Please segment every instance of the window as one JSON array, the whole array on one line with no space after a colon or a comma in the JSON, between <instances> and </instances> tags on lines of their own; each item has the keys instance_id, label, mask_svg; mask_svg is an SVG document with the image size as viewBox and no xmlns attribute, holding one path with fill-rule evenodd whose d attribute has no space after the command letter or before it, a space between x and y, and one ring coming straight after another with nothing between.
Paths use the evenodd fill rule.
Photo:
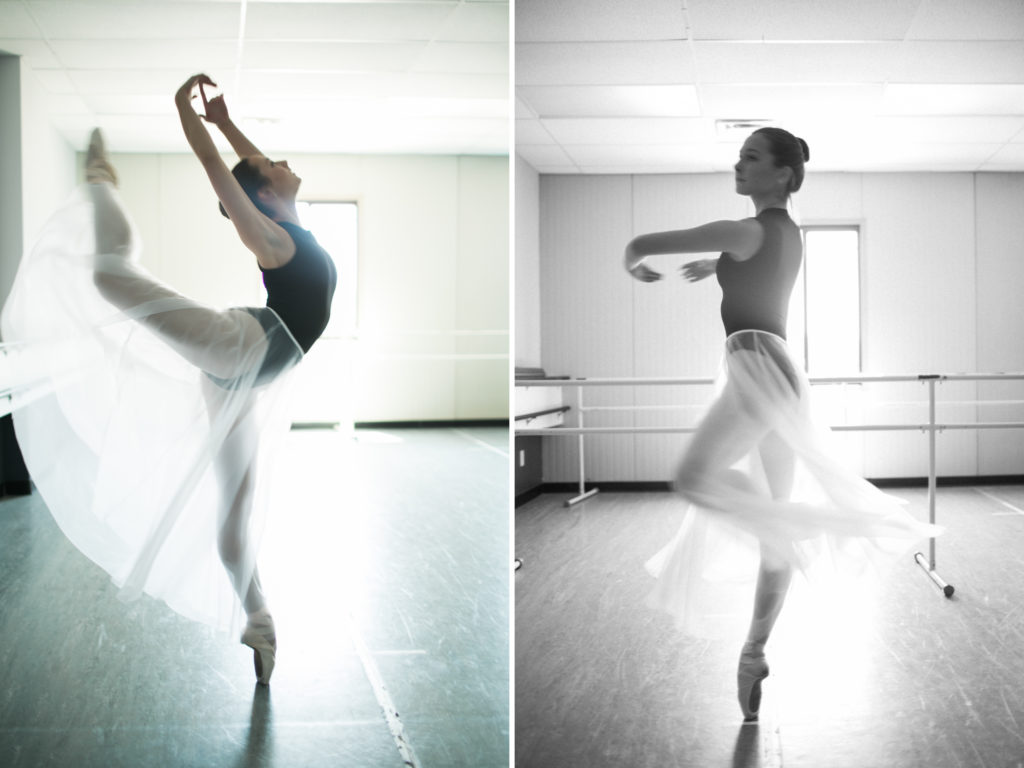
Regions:
<instances>
[{"instance_id":1,"label":"window","mask_svg":"<svg viewBox=\"0 0 1024 768\"><path fill-rule=\"evenodd\" d=\"M804 244L804 262L792 294L788 334L792 348L810 376L836 376L853 374L861 372L860 303L860 247L859 228L855 226L809 226L803 228Z\"/></svg>"},{"instance_id":2,"label":"window","mask_svg":"<svg viewBox=\"0 0 1024 768\"><path fill-rule=\"evenodd\" d=\"M318 202L298 201L297 210L303 227L310 230L326 251L331 255L338 273L338 282L332 305L331 318L324 337L353 337L356 333L358 322L357 282L358 248L358 211L356 203Z\"/></svg>"}]
</instances>

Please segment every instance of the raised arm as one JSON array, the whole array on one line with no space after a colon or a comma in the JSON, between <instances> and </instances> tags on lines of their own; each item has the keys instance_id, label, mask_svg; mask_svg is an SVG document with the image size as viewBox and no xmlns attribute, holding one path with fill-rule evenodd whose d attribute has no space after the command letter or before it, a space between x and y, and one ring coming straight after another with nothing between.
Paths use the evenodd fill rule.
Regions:
<instances>
[{"instance_id":1,"label":"raised arm","mask_svg":"<svg viewBox=\"0 0 1024 768\"><path fill-rule=\"evenodd\" d=\"M739 261L749 259L760 247L763 236L761 225L753 218L739 221L717 221L690 229L654 233L637 236L627 245L625 256L625 267L635 278L648 282L658 279L662 276L642 263L648 256L664 254L712 252L726 252Z\"/></svg>"},{"instance_id":2,"label":"raised arm","mask_svg":"<svg viewBox=\"0 0 1024 768\"><path fill-rule=\"evenodd\" d=\"M193 89L198 85L214 83L205 75L196 75L184 83L176 94L175 100L184 133L194 153L201 163L218 198L224 206L244 245L256 255L261 265L274 267L286 253L289 257L294 246L284 229L258 210L232 175L220 155L202 121L191 105Z\"/></svg>"},{"instance_id":3,"label":"raised arm","mask_svg":"<svg viewBox=\"0 0 1024 768\"><path fill-rule=\"evenodd\" d=\"M242 132L233 122L230 116L223 95L204 100L205 120L216 125L228 141L240 159L263 154Z\"/></svg>"}]
</instances>

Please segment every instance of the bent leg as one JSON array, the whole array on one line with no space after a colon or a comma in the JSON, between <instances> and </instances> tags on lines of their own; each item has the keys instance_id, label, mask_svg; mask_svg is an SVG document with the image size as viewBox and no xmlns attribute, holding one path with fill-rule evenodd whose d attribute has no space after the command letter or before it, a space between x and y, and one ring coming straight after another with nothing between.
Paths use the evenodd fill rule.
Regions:
<instances>
[{"instance_id":1,"label":"bent leg","mask_svg":"<svg viewBox=\"0 0 1024 768\"><path fill-rule=\"evenodd\" d=\"M719 509L717 498L723 487L745 494L757 494L756 489L745 474L729 468L736 462L752 450L768 429L744 411L727 388L714 404L694 434L686 453L676 472L675 487L678 492L693 503L712 509Z\"/></svg>"},{"instance_id":2,"label":"bent leg","mask_svg":"<svg viewBox=\"0 0 1024 768\"><path fill-rule=\"evenodd\" d=\"M94 208L96 259L94 267L94 283L103 297L130 317L140 322L189 362L204 371L223 379L231 379L257 367L267 352L267 339L259 321L240 309L216 310L189 299L167 287L141 269L131 258L135 246L132 226L121 206L111 185L103 183L88 184Z\"/></svg>"}]
</instances>

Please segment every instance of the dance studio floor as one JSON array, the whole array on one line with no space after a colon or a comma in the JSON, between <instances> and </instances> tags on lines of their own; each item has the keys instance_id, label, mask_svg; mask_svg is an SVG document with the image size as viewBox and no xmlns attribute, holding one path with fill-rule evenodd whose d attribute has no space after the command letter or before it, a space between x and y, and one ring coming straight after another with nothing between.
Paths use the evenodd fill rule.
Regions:
<instances>
[{"instance_id":1,"label":"dance studio floor","mask_svg":"<svg viewBox=\"0 0 1024 768\"><path fill-rule=\"evenodd\" d=\"M938 520L949 529L938 541L937 571L957 589L947 600L912 560L912 552L897 562L882 583L836 594L826 603L812 603L806 595L787 605L767 650L772 672L765 684L760 724L742 726L735 690L735 666L745 630L726 642L681 638L668 617L642 605L651 583L642 564L675 533L684 508L668 493L603 493L569 510L560 504L566 496L544 495L515 510L516 554L525 563L516 576L515 721L516 765L522 768L603 768L612 766L702 768L1023 768L1024 752L1024 486L939 487ZM922 520L928 515L925 489L892 489Z\"/></svg>"},{"instance_id":2,"label":"dance studio floor","mask_svg":"<svg viewBox=\"0 0 1024 768\"><path fill-rule=\"evenodd\" d=\"M508 579L508 432L503 427L358 431L356 440L331 431L290 432L261 563L263 581L277 622L279 655L270 690L254 685L251 652L236 642L180 617L153 600L121 604L107 576L67 543L37 495L0 501L0 764L6 768L48 766L88 767L269 766L286 768L440 766L497 767L509 764Z\"/></svg>"}]
</instances>

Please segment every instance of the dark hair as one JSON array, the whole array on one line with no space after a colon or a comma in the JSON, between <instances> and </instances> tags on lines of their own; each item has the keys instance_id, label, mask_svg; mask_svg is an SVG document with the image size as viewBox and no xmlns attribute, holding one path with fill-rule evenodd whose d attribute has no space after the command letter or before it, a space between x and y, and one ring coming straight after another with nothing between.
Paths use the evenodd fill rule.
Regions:
<instances>
[{"instance_id":1,"label":"dark hair","mask_svg":"<svg viewBox=\"0 0 1024 768\"><path fill-rule=\"evenodd\" d=\"M789 167L793 172L787 191L791 193L799 190L802 185L804 174L804 163L809 161L810 157L808 146L804 140L783 129L775 127L763 127L753 132L763 136L768 140L770 148L776 167Z\"/></svg>"},{"instance_id":2,"label":"dark hair","mask_svg":"<svg viewBox=\"0 0 1024 768\"><path fill-rule=\"evenodd\" d=\"M269 180L246 158L237 163L231 172L241 187L259 211L269 218L273 219L273 212L266 207L259 198L258 192L269 184ZM219 209L224 218L230 218L222 203L219 203Z\"/></svg>"}]
</instances>

